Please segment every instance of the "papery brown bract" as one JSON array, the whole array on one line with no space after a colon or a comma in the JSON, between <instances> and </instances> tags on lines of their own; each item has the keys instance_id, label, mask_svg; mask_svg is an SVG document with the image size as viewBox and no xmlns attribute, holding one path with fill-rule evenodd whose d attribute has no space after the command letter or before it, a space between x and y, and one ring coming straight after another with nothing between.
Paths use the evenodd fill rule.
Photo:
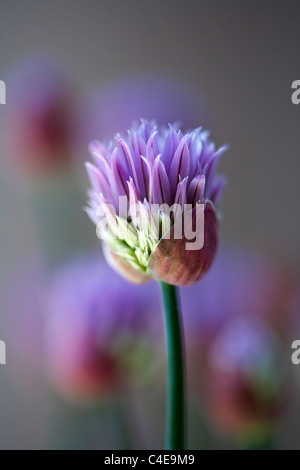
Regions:
<instances>
[{"instance_id":1,"label":"papery brown bract","mask_svg":"<svg viewBox=\"0 0 300 470\"><path fill-rule=\"evenodd\" d=\"M218 224L215 210L212 204L206 200L204 214L204 244L201 249L188 251L186 247L187 243L191 243L191 240L187 240L184 236L180 239L175 239L174 235L176 232L176 223L168 233L162 238L150 257L149 268L156 278L170 284L181 286L187 286L192 285L199 281L210 268L212 264L217 250L218 240ZM197 205L193 210L192 220L194 224L198 209ZM182 220L178 222L182 226ZM183 227L183 233L186 228L187 227Z\"/></svg>"}]
</instances>

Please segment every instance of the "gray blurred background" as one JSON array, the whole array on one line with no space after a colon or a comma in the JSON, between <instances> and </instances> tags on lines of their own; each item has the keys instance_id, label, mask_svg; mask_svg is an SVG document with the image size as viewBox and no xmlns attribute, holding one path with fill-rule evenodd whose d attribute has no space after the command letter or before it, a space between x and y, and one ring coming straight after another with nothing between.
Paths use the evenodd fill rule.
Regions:
<instances>
[{"instance_id":1,"label":"gray blurred background","mask_svg":"<svg viewBox=\"0 0 300 470\"><path fill-rule=\"evenodd\" d=\"M300 194L299 176L300 166L299 152L300 144L300 108L291 103L291 83L300 77L300 30L299 26L300 4L298 0L185 0L168 0L145 2L130 0L0 0L0 79L5 80L9 90L9 72L19 61L36 54L47 54L62 65L74 82L74 87L81 93L111 80L136 74L158 73L163 76L183 79L199 90L207 110L207 123L218 145L228 142L231 148L222 161L222 169L226 174L228 181L222 205L222 240L282 250L299 268L300 262L299 242L300 238L299 204ZM36 240L26 191L4 172L5 158L0 158L0 270L1 304L0 338L5 340L5 305L2 300L14 268L34 257ZM10 373L9 344L7 340L8 366L0 368L0 448L30 447L43 448L47 441L47 430L44 424L48 417L47 402L43 379L38 383L36 396L32 397L26 390L26 373L21 385ZM281 440L283 448L300 447L300 429L297 417L300 411L290 412ZM0 107L0 133L3 127L9 103ZM93 230L86 219L87 230Z\"/></svg>"}]
</instances>

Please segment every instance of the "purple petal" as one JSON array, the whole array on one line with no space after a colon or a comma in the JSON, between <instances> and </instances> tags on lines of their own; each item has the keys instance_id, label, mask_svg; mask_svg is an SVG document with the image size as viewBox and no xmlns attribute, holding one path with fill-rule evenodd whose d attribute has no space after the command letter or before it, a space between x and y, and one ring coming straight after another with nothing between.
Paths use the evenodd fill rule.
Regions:
<instances>
[{"instance_id":1,"label":"purple petal","mask_svg":"<svg viewBox=\"0 0 300 470\"><path fill-rule=\"evenodd\" d=\"M136 158L133 156L128 145L123 138L119 135L118 134L117 139L118 141L122 147L125 157L126 157L130 176L133 177L134 181L137 186L137 188L140 193L139 180L137 174L137 161L141 160L140 159L139 156Z\"/></svg>"},{"instance_id":2,"label":"purple petal","mask_svg":"<svg viewBox=\"0 0 300 470\"><path fill-rule=\"evenodd\" d=\"M216 152L212 155L204 169L204 172L206 177L206 181L205 196L209 198L210 198L210 195L214 176L217 166L222 155L227 149L227 147L223 146Z\"/></svg>"},{"instance_id":3,"label":"purple petal","mask_svg":"<svg viewBox=\"0 0 300 470\"><path fill-rule=\"evenodd\" d=\"M188 203L192 204L194 206L197 202L201 201L204 195L204 194L206 179L204 175L197 175L192 181L188 190Z\"/></svg>"},{"instance_id":4,"label":"purple petal","mask_svg":"<svg viewBox=\"0 0 300 470\"><path fill-rule=\"evenodd\" d=\"M169 181L166 172L164 165L161 161L161 157L159 155L155 160L152 170L151 179L150 199L153 204L157 204L161 205L162 203L171 204L171 194Z\"/></svg>"},{"instance_id":5,"label":"purple petal","mask_svg":"<svg viewBox=\"0 0 300 470\"><path fill-rule=\"evenodd\" d=\"M150 123L144 120L142 120L142 122L138 130L139 135L142 137L145 142L146 142L149 140L153 127Z\"/></svg>"},{"instance_id":6,"label":"purple petal","mask_svg":"<svg viewBox=\"0 0 300 470\"><path fill-rule=\"evenodd\" d=\"M222 194L224 188L226 184L226 178L222 177L224 176L218 176L220 177L216 177L216 179L213 184L211 192L210 199L216 207L219 204Z\"/></svg>"},{"instance_id":7,"label":"purple petal","mask_svg":"<svg viewBox=\"0 0 300 470\"><path fill-rule=\"evenodd\" d=\"M159 153L159 150L156 138L158 133L156 132L154 132L149 139L147 143L146 150L146 158L153 164L155 159Z\"/></svg>"},{"instance_id":8,"label":"purple petal","mask_svg":"<svg viewBox=\"0 0 300 470\"><path fill-rule=\"evenodd\" d=\"M132 144L133 151L136 156L136 169L138 184L140 191L141 199L145 198L147 193L148 184L149 184L148 172L144 162L141 157L146 157L146 145L142 137L137 134L135 134L131 140Z\"/></svg>"},{"instance_id":9,"label":"purple petal","mask_svg":"<svg viewBox=\"0 0 300 470\"><path fill-rule=\"evenodd\" d=\"M95 192L100 193L102 193L106 199L111 200L111 190L107 180L105 176L94 166L88 162L86 164L86 169L93 188L94 188Z\"/></svg>"},{"instance_id":10,"label":"purple petal","mask_svg":"<svg viewBox=\"0 0 300 470\"><path fill-rule=\"evenodd\" d=\"M180 177L183 179L189 176L190 164L190 155L188 147L188 140L189 136L187 134L181 141L174 155L170 168L169 174L169 178L171 186L171 191L174 195L176 191L176 187L179 182Z\"/></svg>"},{"instance_id":11,"label":"purple petal","mask_svg":"<svg viewBox=\"0 0 300 470\"><path fill-rule=\"evenodd\" d=\"M180 205L184 210L184 205L187 204L187 187L188 179L187 177L178 184L175 199L175 204L176 204Z\"/></svg>"},{"instance_id":12,"label":"purple petal","mask_svg":"<svg viewBox=\"0 0 300 470\"><path fill-rule=\"evenodd\" d=\"M149 199L151 183L151 181L152 167L148 160L144 157L141 157L141 159L145 173L145 177L147 178L148 184L147 188L146 189L146 197L145 199L149 201L151 204L151 202Z\"/></svg>"},{"instance_id":13,"label":"purple petal","mask_svg":"<svg viewBox=\"0 0 300 470\"><path fill-rule=\"evenodd\" d=\"M178 136L175 130L172 126L169 126L169 131L167 135L167 137L162 153L161 159L165 167L167 174L169 174L170 167L172 162L172 159L177 148L178 148L179 142Z\"/></svg>"},{"instance_id":14,"label":"purple petal","mask_svg":"<svg viewBox=\"0 0 300 470\"><path fill-rule=\"evenodd\" d=\"M200 163L200 158L203 148L203 143L199 137L199 133L201 128L200 128L194 133L189 146L190 156L190 180L191 180L197 175L202 174L202 169Z\"/></svg>"},{"instance_id":15,"label":"purple petal","mask_svg":"<svg viewBox=\"0 0 300 470\"><path fill-rule=\"evenodd\" d=\"M95 163L99 169L103 174L107 174L107 172L109 172L110 167L106 157L106 152L104 148L101 144L101 143L97 141L93 141L89 146L89 151Z\"/></svg>"},{"instance_id":16,"label":"purple petal","mask_svg":"<svg viewBox=\"0 0 300 470\"><path fill-rule=\"evenodd\" d=\"M138 192L133 180L131 178L129 182L127 182L129 190L129 206L133 206L138 204L139 200L139 197Z\"/></svg>"},{"instance_id":17,"label":"purple petal","mask_svg":"<svg viewBox=\"0 0 300 470\"><path fill-rule=\"evenodd\" d=\"M112 155L112 188L114 196L117 198L124 195L129 196L127 183L128 177L127 173L121 165L119 158L119 152L116 148Z\"/></svg>"}]
</instances>

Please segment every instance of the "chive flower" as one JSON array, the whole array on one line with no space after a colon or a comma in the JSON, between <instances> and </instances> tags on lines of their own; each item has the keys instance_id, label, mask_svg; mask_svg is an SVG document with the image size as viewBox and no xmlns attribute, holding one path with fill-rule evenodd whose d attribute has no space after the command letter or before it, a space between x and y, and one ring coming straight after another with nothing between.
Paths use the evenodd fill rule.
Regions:
<instances>
[{"instance_id":1,"label":"chive flower","mask_svg":"<svg viewBox=\"0 0 300 470\"><path fill-rule=\"evenodd\" d=\"M94 162L86 164L91 186L87 211L88 215L97 226L97 234L103 241L104 253L109 263L125 277L135 283L142 283L154 278L175 285L191 285L198 281L209 269L216 253L218 236L217 209L225 182L224 177L216 173L217 165L227 146L216 149L215 145L209 138L209 133L201 128L184 133L179 130L177 125L171 125L167 128L158 126L155 121L142 121L139 126L133 126L128 132L127 136L117 134L113 140L106 145L95 141L89 146ZM189 243L193 238L187 236L186 231L197 239L197 217L202 220L203 242L199 248L187 248ZM190 214L190 222L185 222L185 214Z\"/></svg>"}]
</instances>

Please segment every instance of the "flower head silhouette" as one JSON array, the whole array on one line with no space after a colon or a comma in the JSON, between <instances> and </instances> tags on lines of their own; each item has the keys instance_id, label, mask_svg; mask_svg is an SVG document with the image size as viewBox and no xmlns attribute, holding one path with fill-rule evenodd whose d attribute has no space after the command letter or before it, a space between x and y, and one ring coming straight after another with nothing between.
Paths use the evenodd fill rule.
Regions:
<instances>
[{"instance_id":1,"label":"flower head silhouette","mask_svg":"<svg viewBox=\"0 0 300 470\"><path fill-rule=\"evenodd\" d=\"M89 193L89 205L87 211L91 219L98 227L98 236L104 240L104 252L110 264L130 280L137 283L142 283L153 277L175 285L187 285L195 283L209 268L214 258L217 246L217 221L216 208L220 200L225 182L223 176L216 175L216 169L221 156L226 149L226 145L217 150L214 143L209 139L209 133L201 128L182 133L175 124L168 128L160 127L153 121L142 121L139 126L133 126L126 137L117 134L114 140L107 145L96 142L91 143L90 149L95 164L87 163L87 169L92 188ZM193 226L200 203L204 209L204 241L201 249L190 251L186 250L186 239L184 235L180 238L175 236L176 226L183 223L181 217L184 211L189 207ZM120 197L128 203L128 207L136 210L124 214L120 208ZM105 213L107 226L105 231L99 222Z\"/></svg>"}]
</instances>

